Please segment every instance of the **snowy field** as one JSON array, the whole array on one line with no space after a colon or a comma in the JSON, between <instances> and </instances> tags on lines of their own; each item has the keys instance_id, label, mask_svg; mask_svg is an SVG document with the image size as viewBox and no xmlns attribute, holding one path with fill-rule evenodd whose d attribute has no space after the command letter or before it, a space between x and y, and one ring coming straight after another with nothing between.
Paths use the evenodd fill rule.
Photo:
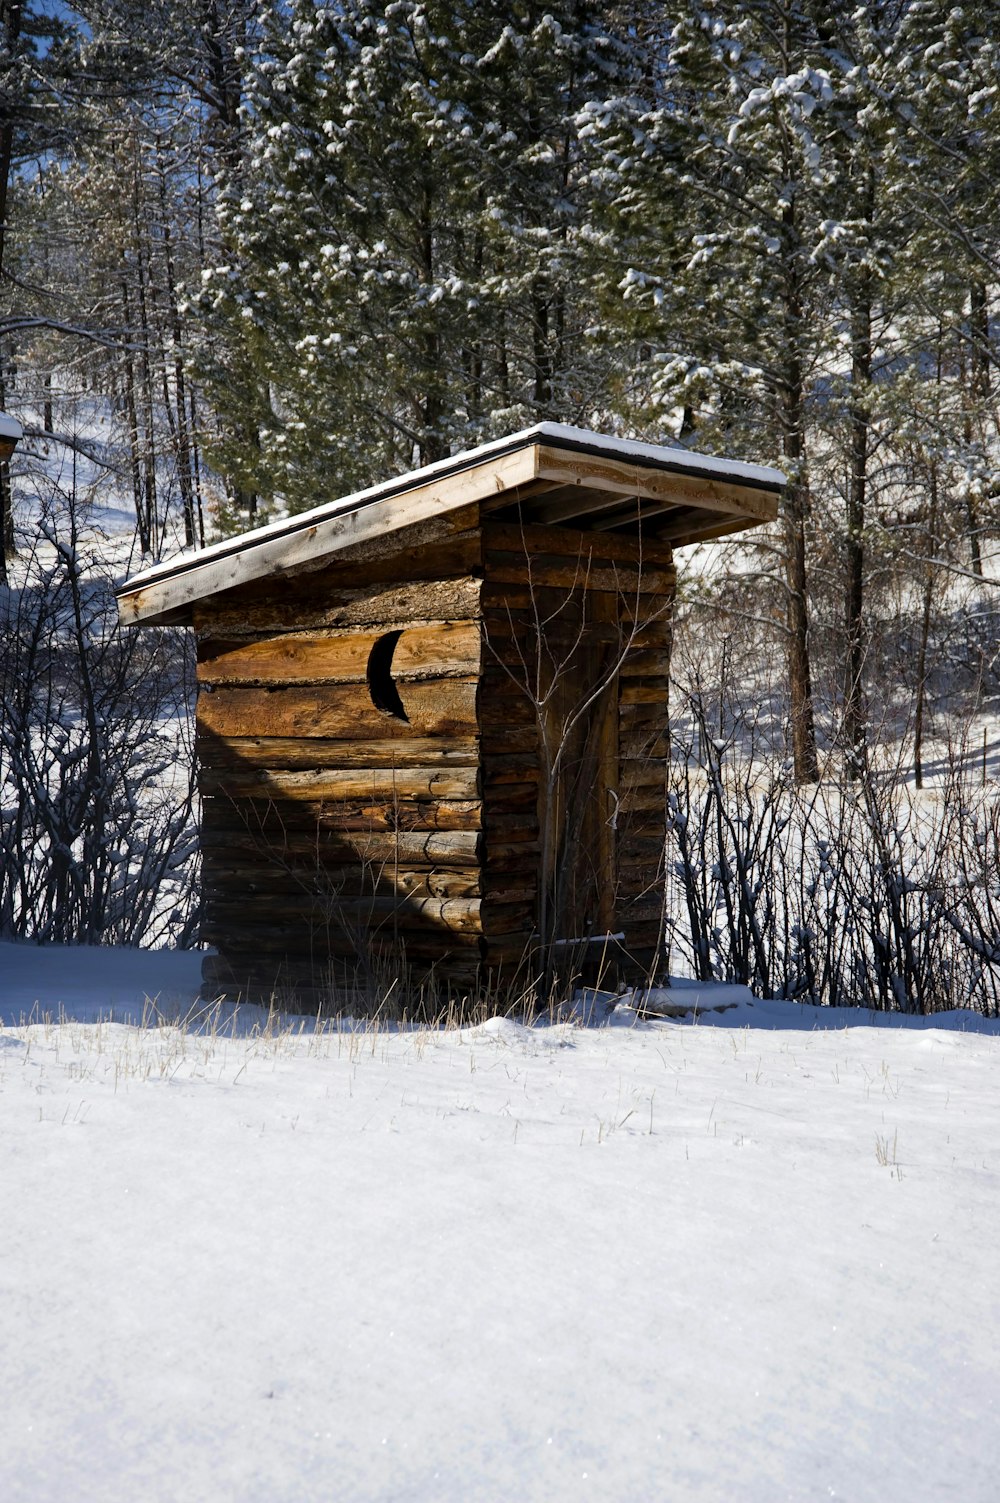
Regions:
<instances>
[{"instance_id":1,"label":"snowy field","mask_svg":"<svg viewBox=\"0 0 1000 1503\"><path fill-rule=\"evenodd\" d=\"M494 1024L452 1032L273 1031L269 1037L94 1021L101 1011L186 1006L197 988L197 957L0 946L0 1122L2 1129L0 1495L7 1503L172 1503L181 1498L245 1503L572 1500L941 1500L993 1503L1000 1455L1000 1155L1000 1025L963 1014L904 1023L747 1002L688 1021L641 1022L621 1007L604 1026ZM63 1023L14 1021L35 1002Z\"/></svg>"}]
</instances>

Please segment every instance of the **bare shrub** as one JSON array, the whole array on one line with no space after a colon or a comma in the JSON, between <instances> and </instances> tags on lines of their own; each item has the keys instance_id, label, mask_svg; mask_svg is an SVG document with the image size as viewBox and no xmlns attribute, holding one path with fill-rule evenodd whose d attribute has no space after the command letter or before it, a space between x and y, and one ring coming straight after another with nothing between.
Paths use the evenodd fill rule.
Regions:
<instances>
[{"instance_id":1,"label":"bare shrub","mask_svg":"<svg viewBox=\"0 0 1000 1503\"><path fill-rule=\"evenodd\" d=\"M197 850L188 704L192 678L190 645L180 633L132 633L119 631L108 567L82 550L73 507L43 520L18 567L16 583L0 590L0 935L48 942L191 946L197 939Z\"/></svg>"},{"instance_id":2,"label":"bare shrub","mask_svg":"<svg viewBox=\"0 0 1000 1503\"><path fill-rule=\"evenodd\" d=\"M745 982L759 994L814 1003L922 1013L966 1005L992 1016L1000 1010L1000 876L997 869L998 811L993 790L971 784L962 757L954 757L942 784L930 793L913 790L884 750L851 778L834 764L819 786L796 787L790 764L776 757L756 712L730 704L721 716L697 685L675 690L668 811L667 904L669 949L700 979Z\"/></svg>"}]
</instances>

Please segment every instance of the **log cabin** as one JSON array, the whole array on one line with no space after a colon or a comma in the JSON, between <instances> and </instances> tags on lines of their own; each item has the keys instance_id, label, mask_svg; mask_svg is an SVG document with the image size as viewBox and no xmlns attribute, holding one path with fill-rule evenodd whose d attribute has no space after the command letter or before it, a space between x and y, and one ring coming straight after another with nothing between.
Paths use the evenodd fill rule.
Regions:
<instances>
[{"instance_id":1,"label":"log cabin","mask_svg":"<svg viewBox=\"0 0 1000 1503\"><path fill-rule=\"evenodd\" d=\"M197 637L197 748L202 806L203 896L204 994L273 998L336 1012L365 987L398 975L461 992L497 982L531 986L559 974L611 973L637 980L654 969L661 936L668 741L667 696L675 547L725 536L774 519L784 478L777 470L542 422L530 429L154 567L130 579L118 593L125 625L189 625Z\"/></svg>"}]
</instances>

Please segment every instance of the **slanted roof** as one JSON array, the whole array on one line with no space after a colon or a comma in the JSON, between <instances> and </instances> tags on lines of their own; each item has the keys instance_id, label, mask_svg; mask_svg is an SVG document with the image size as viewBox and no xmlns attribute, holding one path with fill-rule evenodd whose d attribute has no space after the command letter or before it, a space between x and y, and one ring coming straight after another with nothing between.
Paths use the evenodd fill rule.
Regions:
<instances>
[{"instance_id":1,"label":"slanted roof","mask_svg":"<svg viewBox=\"0 0 1000 1503\"><path fill-rule=\"evenodd\" d=\"M311 570L346 549L479 502L500 516L516 505L525 523L644 534L680 545L716 537L775 519L783 475L776 469L651 444L622 440L558 424L542 423L521 432L192 553L186 553L131 577L118 592L120 618L124 624L189 624L194 603L256 579Z\"/></svg>"}]
</instances>

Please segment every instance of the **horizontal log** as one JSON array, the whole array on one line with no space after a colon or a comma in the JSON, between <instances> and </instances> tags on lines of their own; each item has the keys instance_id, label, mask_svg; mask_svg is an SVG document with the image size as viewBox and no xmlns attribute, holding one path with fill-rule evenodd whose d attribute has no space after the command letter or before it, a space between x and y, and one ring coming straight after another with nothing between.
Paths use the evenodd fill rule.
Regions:
<instances>
[{"instance_id":1,"label":"horizontal log","mask_svg":"<svg viewBox=\"0 0 1000 1503\"><path fill-rule=\"evenodd\" d=\"M482 930L487 939L527 931L532 926L534 919L534 894L530 900L512 904L500 902L490 899L483 901Z\"/></svg>"},{"instance_id":2,"label":"horizontal log","mask_svg":"<svg viewBox=\"0 0 1000 1503\"><path fill-rule=\"evenodd\" d=\"M512 872L538 872L538 852L540 848L537 838L530 840L512 840L503 843L497 834L490 834L486 839L486 851L483 858L483 869L487 876L506 876Z\"/></svg>"},{"instance_id":3,"label":"horizontal log","mask_svg":"<svg viewBox=\"0 0 1000 1503\"><path fill-rule=\"evenodd\" d=\"M483 879L477 867L446 869L428 867L418 870L401 870L395 862L374 863L359 861L320 866L299 860L283 863L231 859L235 853L218 853L219 860L208 856L203 860L202 889L204 893L219 897L227 893L341 893L352 896L399 893L416 897L443 898L482 896Z\"/></svg>"},{"instance_id":4,"label":"horizontal log","mask_svg":"<svg viewBox=\"0 0 1000 1503\"><path fill-rule=\"evenodd\" d=\"M623 656L619 672L622 679L639 679L656 680L665 682L669 679L670 659L669 650L661 647L648 648L630 647Z\"/></svg>"},{"instance_id":5,"label":"horizontal log","mask_svg":"<svg viewBox=\"0 0 1000 1503\"><path fill-rule=\"evenodd\" d=\"M508 849L512 851L519 850L523 851L525 846L532 845L537 841L537 820L533 817L534 805L532 809L532 817L527 817L519 811L516 815L508 818L499 817L491 805L489 812L489 849L492 856Z\"/></svg>"},{"instance_id":6,"label":"horizontal log","mask_svg":"<svg viewBox=\"0 0 1000 1503\"><path fill-rule=\"evenodd\" d=\"M537 726L537 716L531 700L527 694L506 678L504 681L484 682L482 693L482 711L483 737L491 736L490 745L500 744L504 750L514 750L514 742L503 743L500 738L507 732L535 730Z\"/></svg>"},{"instance_id":7,"label":"horizontal log","mask_svg":"<svg viewBox=\"0 0 1000 1503\"><path fill-rule=\"evenodd\" d=\"M482 773L484 786L488 788L501 783L536 782L538 777L538 760L533 753L494 754L484 762Z\"/></svg>"},{"instance_id":8,"label":"horizontal log","mask_svg":"<svg viewBox=\"0 0 1000 1503\"><path fill-rule=\"evenodd\" d=\"M322 966L328 957L376 956L395 944L396 934L405 943L406 953L433 959L448 954L455 946L478 949L482 934L478 927L463 930L441 924L430 926L429 921L420 929L404 928L385 918L380 925L368 922L354 924L342 913L340 921L319 926L292 920L267 924L258 921L238 923L238 915L208 919L202 924L201 935L203 942L211 945L233 961L238 961L241 954L270 955L304 966Z\"/></svg>"},{"instance_id":9,"label":"horizontal log","mask_svg":"<svg viewBox=\"0 0 1000 1503\"><path fill-rule=\"evenodd\" d=\"M620 767L620 786L627 788L632 787L656 785L660 786L665 785L668 777L670 764L666 757L648 757L622 761Z\"/></svg>"},{"instance_id":10,"label":"horizontal log","mask_svg":"<svg viewBox=\"0 0 1000 1503\"><path fill-rule=\"evenodd\" d=\"M488 812L488 816L493 828L501 828L508 817L516 815L519 825L523 822L524 811L536 809L538 797L538 782L513 784L503 783L487 789L483 799Z\"/></svg>"},{"instance_id":11,"label":"horizontal log","mask_svg":"<svg viewBox=\"0 0 1000 1503\"><path fill-rule=\"evenodd\" d=\"M627 871L646 872L662 869L667 836L659 820L651 821L652 829L638 830L632 827L639 819L638 815L633 819L625 820L619 831L617 846L617 861L619 873L624 876Z\"/></svg>"},{"instance_id":12,"label":"horizontal log","mask_svg":"<svg viewBox=\"0 0 1000 1503\"><path fill-rule=\"evenodd\" d=\"M663 847L666 837L664 815L658 811L637 811L622 817L619 826L619 870L634 861L640 850L631 844L635 841L653 842L642 854L643 861L656 862L659 858L658 852L654 854L654 846Z\"/></svg>"},{"instance_id":13,"label":"horizontal log","mask_svg":"<svg viewBox=\"0 0 1000 1503\"><path fill-rule=\"evenodd\" d=\"M268 827L255 827L244 821L227 823L216 820L210 803L202 823L201 846L207 852L243 852L273 859L313 857L325 863L339 860L374 863L377 867L396 862L406 867L427 866L477 866L482 858L483 838L479 830L396 831L391 833L371 832L348 832L315 828L292 830L275 821Z\"/></svg>"},{"instance_id":14,"label":"horizontal log","mask_svg":"<svg viewBox=\"0 0 1000 1503\"><path fill-rule=\"evenodd\" d=\"M634 852L628 853L623 857L619 854L616 877L617 883L616 891L633 895L639 891L648 890L655 886L657 892L661 892L663 887L665 866L662 849L640 855Z\"/></svg>"},{"instance_id":15,"label":"horizontal log","mask_svg":"<svg viewBox=\"0 0 1000 1503\"><path fill-rule=\"evenodd\" d=\"M653 927L661 921L664 906L662 896L655 893L649 893L631 903L620 903L617 908L620 920L624 926L648 925Z\"/></svg>"},{"instance_id":16,"label":"horizontal log","mask_svg":"<svg viewBox=\"0 0 1000 1503\"><path fill-rule=\"evenodd\" d=\"M285 919L290 923L300 922L312 931L321 933L327 924L334 929L344 925L376 928L388 922L400 928L443 929L468 933L481 931L481 897L440 898L401 893L358 896L332 894L318 897L285 893L267 902L262 895L259 903L249 902L242 906L238 900L216 895L208 895L205 911L208 923L230 921L246 923L258 910L265 921Z\"/></svg>"},{"instance_id":17,"label":"horizontal log","mask_svg":"<svg viewBox=\"0 0 1000 1503\"><path fill-rule=\"evenodd\" d=\"M494 934L486 937L482 943L484 951L484 964L493 974L494 981L520 981L522 986L530 979L538 958L538 935L532 924L504 935Z\"/></svg>"},{"instance_id":18,"label":"horizontal log","mask_svg":"<svg viewBox=\"0 0 1000 1503\"><path fill-rule=\"evenodd\" d=\"M583 594L568 595L565 588L546 585L533 578L529 582L526 573L517 581L501 581L488 577L484 580L479 613L485 622L495 628L517 623L532 624L542 621L558 629L561 620L570 619L583 608ZM630 630L661 627L670 630L674 580L670 575L670 590L662 589L662 571L657 571L657 588L648 590L640 587L622 595L619 574L609 590L588 590L586 605L588 618L612 623L627 622Z\"/></svg>"},{"instance_id":19,"label":"horizontal log","mask_svg":"<svg viewBox=\"0 0 1000 1503\"><path fill-rule=\"evenodd\" d=\"M634 568L624 564L606 565L602 563L572 560L549 555L542 555L532 558L529 572L523 553L491 551L486 556L487 577L495 584L551 587L567 591L606 592L623 599L640 594L653 594L669 598L674 591L675 579L674 573L650 568Z\"/></svg>"},{"instance_id":20,"label":"horizontal log","mask_svg":"<svg viewBox=\"0 0 1000 1503\"><path fill-rule=\"evenodd\" d=\"M198 783L204 795L235 799L250 798L272 798L277 802L305 800L314 803L344 801L369 803L419 800L470 800L479 798L479 772L476 767L436 769L432 768L276 770L262 768L248 771L202 769Z\"/></svg>"},{"instance_id":21,"label":"horizontal log","mask_svg":"<svg viewBox=\"0 0 1000 1503\"><path fill-rule=\"evenodd\" d=\"M503 756L527 752L534 752L537 746L538 732L537 723L533 717L527 722L517 725L498 725L494 723L492 714L488 712L484 716L480 745L480 750L486 766L488 759L495 755Z\"/></svg>"},{"instance_id":22,"label":"horizontal log","mask_svg":"<svg viewBox=\"0 0 1000 1503\"><path fill-rule=\"evenodd\" d=\"M588 558L637 566L640 562L644 565L667 571L674 571L672 548L667 545L622 534L598 533L578 528L487 521L483 527L483 540L487 558L493 551L512 551L522 558L548 554L565 558Z\"/></svg>"},{"instance_id":23,"label":"horizontal log","mask_svg":"<svg viewBox=\"0 0 1000 1503\"><path fill-rule=\"evenodd\" d=\"M537 901L537 883L534 879L530 880L522 873L512 873L499 877L494 875L484 883L481 895L488 905L497 905L505 908L516 904L521 911L533 915Z\"/></svg>"},{"instance_id":24,"label":"horizontal log","mask_svg":"<svg viewBox=\"0 0 1000 1503\"><path fill-rule=\"evenodd\" d=\"M509 853L505 856L498 857L491 861L484 861L482 868L482 896L495 896L502 891L516 889L533 898L537 892L539 859L537 852L527 858Z\"/></svg>"},{"instance_id":25,"label":"horizontal log","mask_svg":"<svg viewBox=\"0 0 1000 1503\"><path fill-rule=\"evenodd\" d=\"M366 590L378 585L397 585L419 581L469 577L482 567L482 541L477 527L479 506L473 505L386 534L384 529L361 542L339 548L332 564L327 556L311 557L265 576L240 583L232 579L228 588L193 604L193 623L197 631L211 633L223 610L230 616L246 607L274 609L279 615L291 605L298 625L308 625L307 617L313 608L323 610L333 590L357 590L361 578Z\"/></svg>"},{"instance_id":26,"label":"horizontal log","mask_svg":"<svg viewBox=\"0 0 1000 1503\"><path fill-rule=\"evenodd\" d=\"M422 682L402 686L401 695L408 722L375 707L365 685L261 689L238 687L217 688L199 695L197 714L199 727L206 733L218 737L246 737L256 735L352 740L403 738L411 736L472 736L477 730L476 679Z\"/></svg>"},{"instance_id":27,"label":"horizontal log","mask_svg":"<svg viewBox=\"0 0 1000 1503\"><path fill-rule=\"evenodd\" d=\"M662 946L662 924L658 921L649 923L624 923L623 930L626 937L623 948L626 959L626 975L637 982L657 974L665 959Z\"/></svg>"},{"instance_id":28,"label":"horizontal log","mask_svg":"<svg viewBox=\"0 0 1000 1503\"><path fill-rule=\"evenodd\" d=\"M622 726L618 722L618 760L621 766L621 776L626 777L629 770L667 756L671 747L668 731L660 719L650 727L640 727L634 731Z\"/></svg>"},{"instance_id":29,"label":"horizontal log","mask_svg":"<svg viewBox=\"0 0 1000 1503\"><path fill-rule=\"evenodd\" d=\"M560 611L555 605L550 612L544 609L509 611L505 608L487 610L481 620L486 644L485 660L509 661L518 649L524 657L534 659L540 633L547 649L554 651L576 646L581 634L581 625L588 644L605 644L619 652L669 652L671 637L669 625L657 620L647 625L633 626L632 621L617 610L617 597L594 595L594 601L611 601L612 620L596 620L590 607L581 623L581 611Z\"/></svg>"},{"instance_id":30,"label":"horizontal log","mask_svg":"<svg viewBox=\"0 0 1000 1503\"><path fill-rule=\"evenodd\" d=\"M470 574L447 577L468 563L479 565L480 547L475 538L424 551L419 568L442 576L403 582L357 584L358 569L352 567L345 583L342 570L332 573L328 570L298 580L296 589L275 588L272 581L262 582L255 595L250 586L245 592L229 592L213 601L204 602L196 611L201 633L224 637L251 636L287 631L374 626L387 631L420 622L477 618L483 580Z\"/></svg>"},{"instance_id":31,"label":"horizontal log","mask_svg":"<svg viewBox=\"0 0 1000 1503\"><path fill-rule=\"evenodd\" d=\"M328 633L284 633L251 640L203 638L199 644L198 681L203 684L257 684L261 685L343 683L364 683L373 649L388 628ZM405 629L399 637L392 655L391 674L397 683L430 679L474 677L479 672L481 657L481 631L476 621L444 621Z\"/></svg>"},{"instance_id":32,"label":"horizontal log","mask_svg":"<svg viewBox=\"0 0 1000 1503\"><path fill-rule=\"evenodd\" d=\"M664 886L664 876L662 870L651 869L643 872L631 871L619 875L618 884L615 893L615 902L616 910L623 914L635 900L661 900Z\"/></svg>"},{"instance_id":33,"label":"horizontal log","mask_svg":"<svg viewBox=\"0 0 1000 1503\"><path fill-rule=\"evenodd\" d=\"M661 813L665 825L665 813L667 792L664 785L623 789L619 796L619 815L630 816L639 813Z\"/></svg>"},{"instance_id":34,"label":"horizontal log","mask_svg":"<svg viewBox=\"0 0 1000 1503\"><path fill-rule=\"evenodd\" d=\"M668 686L666 681L652 682L645 680L622 680L619 691L619 702L620 706L643 705L647 704L661 706L665 716L668 698Z\"/></svg>"},{"instance_id":35,"label":"horizontal log","mask_svg":"<svg viewBox=\"0 0 1000 1503\"><path fill-rule=\"evenodd\" d=\"M666 730L668 714L668 707L665 701L655 702L621 703L619 707L619 734L622 739L631 738L641 731L647 734Z\"/></svg>"},{"instance_id":36,"label":"horizontal log","mask_svg":"<svg viewBox=\"0 0 1000 1503\"><path fill-rule=\"evenodd\" d=\"M215 824L243 825L252 829L278 828L339 830L359 832L397 830L475 830L481 826L482 800L387 800L383 802L355 801L312 802L303 798L294 800L259 800L248 797L234 798L221 793L203 799L206 816Z\"/></svg>"},{"instance_id":37,"label":"horizontal log","mask_svg":"<svg viewBox=\"0 0 1000 1503\"><path fill-rule=\"evenodd\" d=\"M479 761L479 741L475 738L419 737L365 741L321 738L244 737L220 738L201 727L197 742L197 754L200 765L214 769L258 767L279 770L312 769L475 768Z\"/></svg>"}]
</instances>

